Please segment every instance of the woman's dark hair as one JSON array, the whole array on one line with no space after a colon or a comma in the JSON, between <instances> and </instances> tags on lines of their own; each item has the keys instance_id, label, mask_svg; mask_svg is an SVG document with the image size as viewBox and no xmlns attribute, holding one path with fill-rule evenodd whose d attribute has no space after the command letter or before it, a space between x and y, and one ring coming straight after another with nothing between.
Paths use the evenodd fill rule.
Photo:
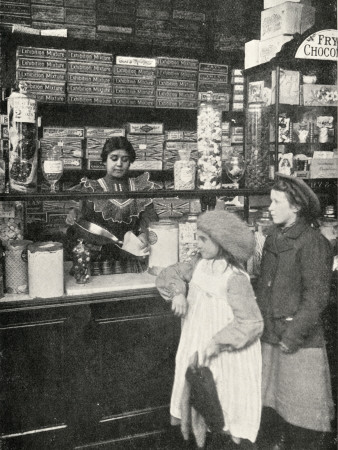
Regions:
<instances>
[{"instance_id":1,"label":"woman's dark hair","mask_svg":"<svg viewBox=\"0 0 338 450\"><path fill-rule=\"evenodd\" d=\"M106 162L108 156L112 151L117 150L124 150L128 153L130 160L131 164L132 163L134 162L136 158L136 154L134 149L132 145L125 137L121 136L122 137L114 137L107 139L104 145L102 150L101 155L102 162Z\"/></svg>"},{"instance_id":2,"label":"woman's dark hair","mask_svg":"<svg viewBox=\"0 0 338 450\"><path fill-rule=\"evenodd\" d=\"M271 189L277 191L284 192L290 204L290 205L294 206L298 208L298 214L297 212L298 217L304 217L309 223L313 222L313 216L312 211L309 210L309 205L305 203L299 194L297 188L295 188L291 182L285 181L282 179L278 179L274 184Z\"/></svg>"}]
</instances>

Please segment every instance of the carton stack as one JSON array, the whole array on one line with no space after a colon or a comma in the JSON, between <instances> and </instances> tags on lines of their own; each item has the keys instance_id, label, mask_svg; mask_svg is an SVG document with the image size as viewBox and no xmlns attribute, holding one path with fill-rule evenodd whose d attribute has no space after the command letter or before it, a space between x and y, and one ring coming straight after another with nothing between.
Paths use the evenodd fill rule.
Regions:
<instances>
[{"instance_id":1,"label":"carton stack","mask_svg":"<svg viewBox=\"0 0 338 450\"><path fill-rule=\"evenodd\" d=\"M156 41L160 41L164 45L168 45L172 40L174 36L172 32L171 13L172 15L171 6L171 0L139 0L136 11L135 30L135 42L150 43L156 43Z\"/></svg>"},{"instance_id":2,"label":"carton stack","mask_svg":"<svg viewBox=\"0 0 338 450\"><path fill-rule=\"evenodd\" d=\"M228 74L228 65L220 64L214 64L202 62L199 64L198 87L199 96L199 100L204 100L206 96L205 94L210 91L213 92L213 100L218 102L223 111L229 111L230 93L230 88Z\"/></svg>"},{"instance_id":3,"label":"carton stack","mask_svg":"<svg viewBox=\"0 0 338 450\"><path fill-rule=\"evenodd\" d=\"M296 33L302 34L314 25L315 21L315 8L311 6L311 0L293 0L289 1L277 0L264 0L264 9L261 13L261 25L260 40L253 40L245 44L245 69L270 61L279 52L284 44L292 39Z\"/></svg>"},{"instance_id":4,"label":"carton stack","mask_svg":"<svg viewBox=\"0 0 338 450\"><path fill-rule=\"evenodd\" d=\"M197 147L197 131L179 130L171 130L165 132L164 156L163 161L163 169L168 170L173 169L175 161L179 160L179 150L184 149L190 150L190 156L196 163L198 158Z\"/></svg>"},{"instance_id":5,"label":"carton stack","mask_svg":"<svg viewBox=\"0 0 338 450\"><path fill-rule=\"evenodd\" d=\"M47 28L64 28L65 19L65 15L64 0L32 0L31 5L31 15L33 29L34 28L42 29Z\"/></svg>"},{"instance_id":6,"label":"carton stack","mask_svg":"<svg viewBox=\"0 0 338 450\"><path fill-rule=\"evenodd\" d=\"M86 168L89 170L105 170L105 165L101 159L101 154L103 147L105 143L107 138L125 136L125 128L110 128L94 127L86 126L85 129L85 146Z\"/></svg>"},{"instance_id":7,"label":"carton stack","mask_svg":"<svg viewBox=\"0 0 338 450\"><path fill-rule=\"evenodd\" d=\"M223 0L215 0L213 3L213 9L211 10L211 14L213 30L213 48L217 51L231 51L238 50L243 48L246 34L245 25L245 17L246 11L250 6L250 2L237 1L235 2L226 2ZM250 19L252 23L252 18L250 18Z\"/></svg>"},{"instance_id":8,"label":"carton stack","mask_svg":"<svg viewBox=\"0 0 338 450\"><path fill-rule=\"evenodd\" d=\"M186 48L199 50L205 48L206 42L206 18L207 2L203 0L174 0L172 7L173 8L172 15L172 30L173 38L170 45L179 49Z\"/></svg>"},{"instance_id":9,"label":"carton stack","mask_svg":"<svg viewBox=\"0 0 338 450\"><path fill-rule=\"evenodd\" d=\"M155 107L155 78L156 58L146 58L123 56L116 56L116 63L113 68L113 105L118 106Z\"/></svg>"},{"instance_id":10,"label":"carton stack","mask_svg":"<svg viewBox=\"0 0 338 450\"><path fill-rule=\"evenodd\" d=\"M42 48L18 46L16 53L16 79L26 81L28 85L28 90L35 95L37 100L40 102L62 103L66 101L66 71L67 67L66 56L66 50L62 49Z\"/></svg>"},{"instance_id":11,"label":"carton stack","mask_svg":"<svg viewBox=\"0 0 338 450\"><path fill-rule=\"evenodd\" d=\"M65 14L65 28L67 28L69 37L87 39L95 39L96 35L96 0L64 0Z\"/></svg>"},{"instance_id":12,"label":"carton stack","mask_svg":"<svg viewBox=\"0 0 338 450\"><path fill-rule=\"evenodd\" d=\"M194 109L197 109L197 88L198 66L198 60L193 59L162 57L157 57L157 64L156 91L156 108Z\"/></svg>"},{"instance_id":13,"label":"carton stack","mask_svg":"<svg viewBox=\"0 0 338 450\"><path fill-rule=\"evenodd\" d=\"M133 146L136 153L136 160L130 165L130 170L162 170L163 164L163 154L164 134L163 130L164 128L163 123L127 123L127 137L129 141Z\"/></svg>"},{"instance_id":14,"label":"carton stack","mask_svg":"<svg viewBox=\"0 0 338 450\"><path fill-rule=\"evenodd\" d=\"M78 170L82 169L83 148L84 136L84 128L78 127L43 127L43 137L40 141L41 161L45 159L47 152L55 146L62 146L62 157L64 165L64 171L77 169Z\"/></svg>"},{"instance_id":15,"label":"carton stack","mask_svg":"<svg viewBox=\"0 0 338 450\"><path fill-rule=\"evenodd\" d=\"M243 70L241 69L232 69L231 77L232 93L232 110L235 111L243 111L244 107L244 81Z\"/></svg>"},{"instance_id":16,"label":"carton stack","mask_svg":"<svg viewBox=\"0 0 338 450\"><path fill-rule=\"evenodd\" d=\"M67 55L67 67L68 71L67 78L68 83L67 85L68 103L74 104L112 105L112 87L111 82L112 78L113 62L112 63L113 56L109 53L92 52L73 50L68 50Z\"/></svg>"},{"instance_id":17,"label":"carton stack","mask_svg":"<svg viewBox=\"0 0 338 450\"><path fill-rule=\"evenodd\" d=\"M131 0L98 0L96 7L96 39L107 41L130 42L133 38L135 22L135 14L136 10L135 5L135 1Z\"/></svg>"},{"instance_id":18,"label":"carton stack","mask_svg":"<svg viewBox=\"0 0 338 450\"><path fill-rule=\"evenodd\" d=\"M0 22L3 27L7 28L11 28L13 24L19 24L25 26L31 25L31 9L30 0L12 0L8 1L0 1Z\"/></svg>"}]
</instances>

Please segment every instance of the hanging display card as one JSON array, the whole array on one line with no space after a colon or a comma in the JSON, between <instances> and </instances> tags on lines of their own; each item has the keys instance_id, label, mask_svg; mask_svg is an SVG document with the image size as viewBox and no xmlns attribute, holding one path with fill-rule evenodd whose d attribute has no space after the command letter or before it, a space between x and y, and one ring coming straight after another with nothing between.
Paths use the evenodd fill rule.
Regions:
<instances>
[{"instance_id":1,"label":"hanging display card","mask_svg":"<svg viewBox=\"0 0 338 450\"><path fill-rule=\"evenodd\" d=\"M301 44L298 49L296 53L295 58L305 59L328 60L336 61L338 56L338 30L332 29L322 30L312 34L305 39Z\"/></svg>"}]
</instances>

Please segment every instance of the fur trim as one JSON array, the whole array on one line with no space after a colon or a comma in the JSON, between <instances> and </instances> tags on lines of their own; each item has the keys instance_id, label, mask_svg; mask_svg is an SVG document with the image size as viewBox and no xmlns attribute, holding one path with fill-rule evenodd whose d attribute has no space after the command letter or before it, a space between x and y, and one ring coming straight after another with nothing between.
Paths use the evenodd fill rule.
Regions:
<instances>
[{"instance_id":1,"label":"fur trim","mask_svg":"<svg viewBox=\"0 0 338 450\"><path fill-rule=\"evenodd\" d=\"M252 256L254 249L254 236L248 225L235 214L224 210L216 210L203 213L198 217L197 224L197 228L209 235L213 240L240 262L245 262Z\"/></svg>"}]
</instances>

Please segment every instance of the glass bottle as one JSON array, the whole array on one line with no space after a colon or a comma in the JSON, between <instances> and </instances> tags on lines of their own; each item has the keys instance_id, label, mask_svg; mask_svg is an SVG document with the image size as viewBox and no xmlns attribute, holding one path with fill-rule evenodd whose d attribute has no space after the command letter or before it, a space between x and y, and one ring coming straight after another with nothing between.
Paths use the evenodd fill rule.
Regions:
<instances>
[{"instance_id":1,"label":"glass bottle","mask_svg":"<svg viewBox=\"0 0 338 450\"><path fill-rule=\"evenodd\" d=\"M189 213L183 221L179 223L179 262L185 262L190 261L197 253L197 219L198 215Z\"/></svg>"},{"instance_id":2,"label":"glass bottle","mask_svg":"<svg viewBox=\"0 0 338 450\"><path fill-rule=\"evenodd\" d=\"M43 157L42 164L43 175L46 180L51 186L51 193L56 193L56 183L61 177L63 173L62 146L55 146L50 148Z\"/></svg>"},{"instance_id":3,"label":"glass bottle","mask_svg":"<svg viewBox=\"0 0 338 450\"><path fill-rule=\"evenodd\" d=\"M174 188L177 190L189 190L195 188L195 184L196 164L190 157L190 149L179 149L179 157L181 158L174 163Z\"/></svg>"},{"instance_id":4,"label":"glass bottle","mask_svg":"<svg viewBox=\"0 0 338 450\"><path fill-rule=\"evenodd\" d=\"M77 245L73 249L73 265L71 273L75 278L76 282L80 284L84 284L88 282L90 277L89 275L90 271L90 250L87 248L82 239L79 239Z\"/></svg>"},{"instance_id":5,"label":"glass bottle","mask_svg":"<svg viewBox=\"0 0 338 450\"><path fill-rule=\"evenodd\" d=\"M199 104L197 118L198 159L197 168L197 180L198 188L203 189L220 189L222 186L222 166L221 153L222 125L222 108L220 104L214 100L212 92L208 92L205 99Z\"/></svg>"}]
</instances>

